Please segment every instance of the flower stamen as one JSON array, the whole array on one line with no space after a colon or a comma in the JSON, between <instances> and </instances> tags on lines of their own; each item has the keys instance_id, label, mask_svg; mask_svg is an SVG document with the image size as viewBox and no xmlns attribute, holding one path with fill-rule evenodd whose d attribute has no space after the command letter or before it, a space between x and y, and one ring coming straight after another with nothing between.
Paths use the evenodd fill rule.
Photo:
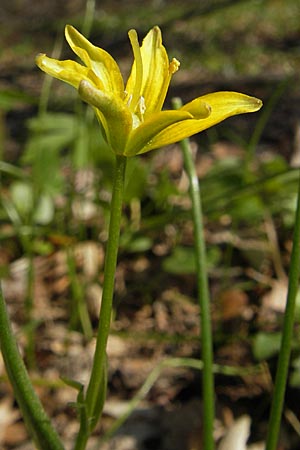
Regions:
<instances>
[{"instance_id":1,"label":"flower stamen","mask_svg":"<svg viewBox=\"0 0 300 450\"><path fill-rule=\"evenodd\" d=\"M133 95L131 93L130 96L127 92L126 95L126 104L128 107L129 109L132 101L132 99Z\"/></svg>"},{"instance_id":2,"label":"flower stamen","mask_svg":"<svg viewBox=\"0 0 300 450\"><path fill-rule=\"evenodd\" d=\"M143 96L140 96L138 103L138 111L140 115L141 119L142 122L144 119L143 117L146 111L146 107L145 100Z\"/></svg>"}]
</instances>

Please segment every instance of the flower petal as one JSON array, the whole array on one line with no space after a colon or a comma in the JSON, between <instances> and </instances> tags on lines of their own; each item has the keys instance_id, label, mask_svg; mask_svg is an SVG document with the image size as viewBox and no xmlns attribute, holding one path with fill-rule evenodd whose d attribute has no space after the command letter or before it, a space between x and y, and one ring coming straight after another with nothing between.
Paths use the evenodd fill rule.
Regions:
<instances>
[{"instance_id":1,"label":"flower petal","mask_svg":"<svg viewBox=\"0 0 300 450\"><path fill-rule=\"evenodd\" d=\"M234 92L217 92L202 96L183 106L177 111L185 111L195 115L199 102L205 102L211 107L211 113L207 118L201 119L184 120L181 122L171 125L164 129L158 134L152 138L151 143L138 153L144 153L157 148L174 143L207 129L231 116L239 114L258 111L262 107L262 102L257 98Z\"/></svg>"},{"instance_id":2,"label":"flower petal","mask_svg":"<svg viewBox=\"0 0 300 450\"><path fill-rule=\"evenodd\" d=\"M101 80L102 86L97 86L104 90L115 94L123 98L124 94L124 86L123 79L118 66L116 62L109 53L102 49L93 45L80 33L76 29L70 25L67 25L65 29L65 35L68 42L75 54L77 54L88 68L92 69L98 79Z\"/></svg>"},{"instance_id":3,"label":"flower petal","mask_svg":"<svg viewBox=\"0 0 300 450\"><path fill-rule=\"evenodd\" d=\"M118 154L124 154L126 143L132 127L132 115L122 100L113 94L109 94L97 89L87 81L83 80L80 84L78 90L79 94L83 100L95 107L96 114L104 129L106 138L108 143L114 152Z\"/></svg>"},{"instance_id":4,"label":"flower petal","mask_svg":"<svg viewBox=\"0 0 300 450\"><path fill-rule=\"evenodd\" d=\"M197 109L197 105L199 101L208 103L210 105L212 112L209 118L212 122L213 125L233 115L257 111L261 108L262 104L261 100L241 93L226 91L222 91L220 92L210 93L195 99L182 107L181 109L192 113Z\"/></svg>"},{"instance_id":5,"label":"flower petal","mask_svg":"<svg viewBox=\"0 0 300 450\"><path fill-rule=\"evenodd\" d=\"M146 109L144 117L161 110L168 89L172 74L176 70L174 64L170 65L167 53L165 48L162 44L161 30L156 26L150 30L144 39L140 49L141 53L143 74L140 96L144 97ZM126 91L130 96L134 92L136 81L136 61L134 61L129 79L126 86ZM179 62L177 66L178 69Z\"/></svg>"},{"instance_id":6,"label":"flower petal","mask_svg":"<svg viewBox=\"0 0 300 450\"><path fill-rule=\"evenodd\" d=\"M39 54L36 58L36 63L41 70L52 76L70 84L76 88L78 88L80 81L84 79L88 80L92 83L97 85L97 80L95 76L92 71L88 68L81 65L76 62L71 60L61 61L51 58L50 58L43 54Z\"/></svg>"},{"instance_id":7,"label":"flower petal","mask_svg":"<svg viewBox=\"0 0 300 450\"><path fill-rule=\"evenodd\" d=\"M137 154L147 152L149 147L152 149L152 140L166 128L173 126L176 128L182 121L188 122L193 120L193 116L186 111L178 110L168 110L166 111L161 111L156 114L153 114L149 119L142 123L136 128L132 132L128 141L124 154L127 156L133 156ZM203 117L209 115L210 112L208 108L204 112L205 106L203 108Z\"/></svg>"}]
</instances>

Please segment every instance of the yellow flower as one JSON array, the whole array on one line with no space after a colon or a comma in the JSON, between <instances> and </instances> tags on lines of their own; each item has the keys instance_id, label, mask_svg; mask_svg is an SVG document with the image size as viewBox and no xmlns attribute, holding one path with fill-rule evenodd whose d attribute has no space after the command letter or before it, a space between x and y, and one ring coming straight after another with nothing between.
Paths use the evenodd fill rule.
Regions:
<instances>
[{"instance_id":1,"label":"yellow flower","mask_svg":"<svg viewBox=\"0 0 300 450\"><path fill-rule=\"evenodd\" d=\"M133 50L134 60L129 78L125 88L121 73L117 64L110 54L91 43L72 26L66 25L65 36L74 53L80 58L84 65L71 60L60 61L41 54L37 56L36 62L40 69L53 76L74 86L79 92L82 99L93 106L98 119L102 126L105 138L114 153L130 156L143 153L181 140L206 129L233 115L256 111L261 108L262 102L256 98L234 92L217 92L197 98L177 110L162 110L163 105L172 76L178 69L180 64L174 57L170 62L162 40L160 29L156 26L149 31L140 48L136 31L131 29L128 34Z\"/></svg>"}]
</instances>

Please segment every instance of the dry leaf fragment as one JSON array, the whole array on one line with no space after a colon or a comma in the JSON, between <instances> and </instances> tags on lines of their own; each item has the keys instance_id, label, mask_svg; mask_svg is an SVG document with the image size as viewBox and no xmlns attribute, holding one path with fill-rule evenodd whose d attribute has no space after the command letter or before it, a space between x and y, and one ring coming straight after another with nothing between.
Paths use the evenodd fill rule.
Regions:
<instances>
[{"instance_id":1,"label":"dry leaf fragment","mask_svg":"<svg viewBox=\"0 0 300 450\"><path fill-rule=\"evenodd\" d=\"M251 421L249 416L245 415L237 419L229 428L226 434L219 444L218 450L247 450L247 441L250 433L250 429Z\"/></svg>"}]
</instances>

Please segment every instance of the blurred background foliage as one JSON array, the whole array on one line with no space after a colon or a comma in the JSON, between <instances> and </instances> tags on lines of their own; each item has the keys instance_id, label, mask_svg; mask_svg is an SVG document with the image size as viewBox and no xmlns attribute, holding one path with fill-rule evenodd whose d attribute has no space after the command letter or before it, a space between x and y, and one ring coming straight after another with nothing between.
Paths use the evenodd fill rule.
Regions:
<instances>
[{"instance_id":1,"label":"blurred background foliage","mask_svg":"<svg viewBox=\"0 0 300 450\"><path fill-rule=\"evenodd\" d=\"M128 74L132 60L127 30L136 27L141 38L154 23L160 25L169 56L181 60L180 70L173 79L167 101L177 94L185 101L212 90L237 90L262 98L266 106L257 114L233 118L194 138L194 150L203 193L203 205L209 233L220 235L221 244L208 247L211 269L224 266L250 264L259 272L265 257L272 266L272 245L264 229L266 218L271 217L276 229L278 245L285 246L292 226L296 197L295 186L300 147L299 129L300 4L292 0L188 1L110 2L58 1L3 1L1 6L0 91L1 218L2 272L7 274L9 262L25 253L51 254L58 244L53 236L61 235L62 243L71 236L75 242L104 236L109 206L113 159L102 137L91 110L79 101L75 89L44 76L34 65L34 56L41 51L59 58L73 57L63 38L64 23L71 23L87 34L93 42L106 49L116 58L124 73ZM162 266L166 273L180 275L194 272L191 237L186 225L190 219L187 181L184 176L180 151L175 147L130 160L125 198L124 228L121 243L121 254L147 252L151 255L157 241L167 239ZM235 249L251 238L260 249ZM240 239L242 244L234 244L234 239ZM267 275L273 277L272 268Z\"/></svg>"},{"instance_id":2,"label":"blurred background foliage","mask_svg":"<svg viewBox=\"0 0 300 450\"><path fill-rule=\"evenodd\" d=\"M5 280L11 275L11 264L24 256L32 262L36 256L51 257L57 250L76 249L77 244L89 241L105 243L110 197L113 160L91 110L77 98L75 90L65 84L44 76L35 66L34 57L39 51L58 58L74 58L63 37L64 24L70 23L87 35L92 42L110 52L116 59L125 75L129 73L132 57L127 31L136 28L141 39L154 24L161 26L164 42L170 58L175 57L181 61L180 70L173 78L166 104L170 107L172 96L180 96L184 102L205 93L218 90L235 90L259 97L264 101L264 108L257 114L235 117L193 138L193 150L202 187L203 207L206 220L209 269L213 301L216 349L235 339L246 340L250 347L249 362L267 359L271 362L278 351L278 341L284 298L275 288L280 283L285 287L289 261L300 155L300 3L294 0L205 0L97 1L2 0L0 10L0 272ZM117 318L146 304L151 304L172 286L194 303L195 291L192 227L187 183L179 147L173 146L129 161L119 265L128 264L124 284L117 283ZM76 300L70 321L73 327L89 334L91 330L78 306L85 294L76 277L82 268L73 265L71 251L67 274L71 288L63 294ZM30 322L36 316L32 293L32 273L29 269L27 280L27 298L25 318ZM291 384L299 387L299 339L294 348ZM93 281L101 285L101 273L94 275ZM82 286L87 287L91 280L86 278ZM241 302L240 291L246 295Z\"/></svg>"}]
</instances>

